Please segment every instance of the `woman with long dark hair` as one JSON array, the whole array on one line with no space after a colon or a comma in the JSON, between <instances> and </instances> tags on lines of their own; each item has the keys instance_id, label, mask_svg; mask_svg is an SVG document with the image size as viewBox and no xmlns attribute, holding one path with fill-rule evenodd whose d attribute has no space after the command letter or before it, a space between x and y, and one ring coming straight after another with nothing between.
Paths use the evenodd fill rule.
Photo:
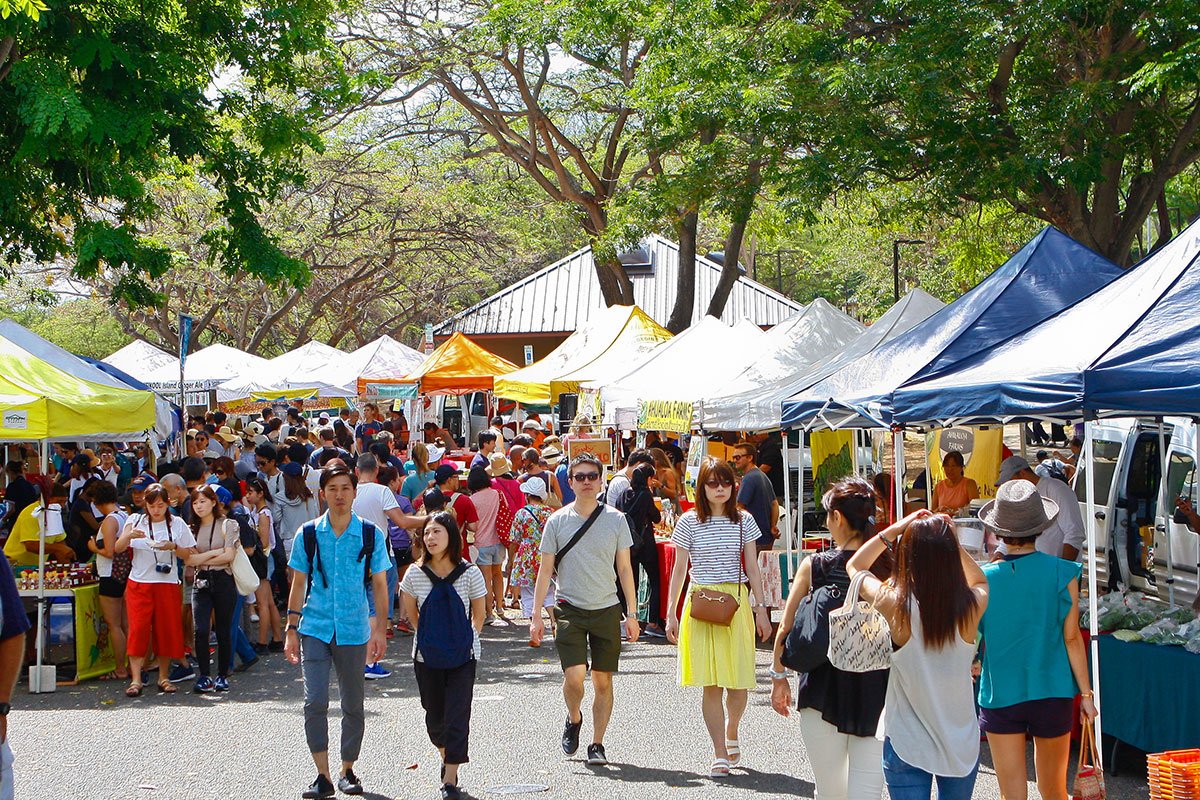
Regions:
<instances>
[{"instance_id":1,"label":"woman with long dark hair","mask_svg":"<svg viewBox=\"0 0 1200 800\"><path fill-rule=\"evenodd\" d=\"M755 545L761 533L752 515L739 509L735 497L736 478L729 463L710 457L702 463L698 477L697 506L679 518L672 536L677 558L670 579L665 633L668 640L678 644L680 685L703 687L702 715L715 752L708 773L713 778L727 777L741 758L738 729L748 703L748 690L755 686L755 632L766 642L771 632ZM727 626L690 616L698 592L725 594L735 599L738 608ZM690 569L691 585L682 615L676 613L685 575Z\"/></svg>"},{"instance_id":2,"label":"woman with long dark hair","mask_svg":"<svg viewBox=\"0 0 1200 800\"><path fill-rule=\"evenodd\" d=\"M875 739L887 689L888 669L861 673L841 671L827 662L809 672L798 675L796 706L819 797L849 800L878 800L883 792L882 743ZM821 499L835 547L804 559L793 581L776 638L772 672L772 707L783 716L789 716L793 696L781 659L784 642L792 628L799 603L811 590L828 585L836 587L844 599L850 582L846 566L855 552L875 534L876 494L870 482L853 475L837 481ZM871 572L882 580L891 575L891 560L887 552L873 562Z\"/></svg>"},{"instance_id":3,"label":"woman with long dark hair","mask_svg":"<svg viewBox=\"0 0 1200 800\"><path fill-rule=\"evenodd\" d=\"M939 800L970 800L978 769L979 743L971 668L976 650L976 633L988 599L988 583L979 567L959 543L950 518L919 509L859 547L846 566L850 578L867 569L891 547L895 547L896 569L886 582L869 575L865 579L860 594L888 618L892 641L898 648L893 655L884 714L883 772L892 800L929 800L936 779Z\"/></svg>"},{"instance_id":4,"label":"woman with long dark hair","mask_svg":"<svg viewBox=\"0 0 1200 800\"><path fill-rule=\"evenodd\" d=\"M239 528L235 521L227 518L215 488L210 484L194 489L191 496L192 508L191 532L196 542L194 553L187 559L187 564L196 570L192 601L195 640L194 651L199 667L194 689L198 693L229 690L228 673L233 662L232 633L233 614L237 599L237 592L232 573L232 564L240 545ZM215 629L218 646L217 677L215 683L211 676L211 661L209 644L210 620L215 620Z\"/></svg>"},{"instance_id":5,"label":"woman with long dark hair","mask_svg":"<svg viewBox=\"0 0 1200 800\"><path fill-rule=\"evenodd\" d=\"M635 586L639 581L636 570L640 568L646 572L649 594L649 610L647 626L644 631L646 635L661 638L665 637L664 621L661 615L661 580L657 547L654 536L654 526L663 519L654 501L654 496L649 484L656 472L651 464L639 464L631 471L629 487L615 501L616 508L624 513L640 540L640 545L630 554L635 570Z\"/></svg>"},{"instance_id":6,"label":"woman with long dark hair","mask_svg":"<svg viewBox=\"0 0 1200 800\"><path fill-rule=\"evenodd\" d=\"M461 533L453 517L444 511L428 516L422 533L423 553L419 567L408 571L400 587L404 613L416 630L413 649L414 668L430 740L441 755L441 796L447 800L455 800L462 796L458 787L460 766L468 762L468 746L472 699L480 650L480 635L484 622L487 590L483 575L477 567L463 560ZM463 616L458 616L452 609L438 608L440 627L423 626L422 613L428 609L426 602L434 591L434 581L449 583L453 602L461 601ZM461 663L448 663L448 646L461 632L446 624L447 620L464 620L474 631L469 652L458 654Z\"/></svg>"},{"instance_id":7,"label":"woman with long dark hair","mask_svg":"<svg viewBox=\"0 0 1200 800\"><path fill-rule=\"evenodd\" d=\"M159 666L159 692L175 693L177 688L167 677L172 660L182 660L184 656L180 578L175 559L186 559L194 552L195 538L183 520L169 512L168 490L160 484L152 484L144 494L145 513L131 515L113 549L118 554L132 548L133 554L131 571L126 587L126 604L129 622L128 647L131 682L125 693L129 697L139 697L143 691L143 667L152 632Z\"/></svg>"},{"instance_id":8,"label":"woman with long dark hair","mask_svg":"<svg viewBox=\"0 0 1200 800\"><path fill-rule=\"evenodd\" d=\"M255 649L260 655L269 652L281 652L283 648L283 630L279 610L274 601L271 586L275 565L270 555L276 545L272 512L273 498L265 482L256 476L246 482L245 503L250 513L250 519L258 534L258 545L251 557L251 562L260 580L255 597L255 603L259 618L258 641Z\"/></svg>"}]
</instances>

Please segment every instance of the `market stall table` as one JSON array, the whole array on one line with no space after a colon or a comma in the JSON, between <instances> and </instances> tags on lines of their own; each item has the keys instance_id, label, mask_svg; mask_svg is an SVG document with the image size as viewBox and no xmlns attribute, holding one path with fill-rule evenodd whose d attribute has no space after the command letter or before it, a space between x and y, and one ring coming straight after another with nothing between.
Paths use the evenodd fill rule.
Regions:
<instances>
[{"instance_id":1,"label":"market stall table","mask_svg":"<svg viewBox=\"0 0 1200 800\"><path fill-rule=\"evenodd\" d=\"M1098 635L1101 710L1106 734L1148 753L1200 746L1200 654L1194 654L1181 647L1122 641L1110 635Z\"/></svg>"},{"instance_id":2,"label":"market stall table","mask_svg":"<svg viewBox=\"0 0 1200 800\"><path fill-rule=\"evenodd\" d=\"M72 608L73 635L75 650L75 672L72 680L58 680L59 685L71 685L83 680L104 675L114 670L116 666L106 623L100 605L99 586L95 583L64 589L45 589L46 599L68 599ZM18 592L22 598L36 601L39 593L37 589L23 589ZM34 613L35 604L27 604L30 611ZM45 612L48 616L51 605L47 604ZM45 627L49 636L49 626Z\"/></svg>"}]
</instances>

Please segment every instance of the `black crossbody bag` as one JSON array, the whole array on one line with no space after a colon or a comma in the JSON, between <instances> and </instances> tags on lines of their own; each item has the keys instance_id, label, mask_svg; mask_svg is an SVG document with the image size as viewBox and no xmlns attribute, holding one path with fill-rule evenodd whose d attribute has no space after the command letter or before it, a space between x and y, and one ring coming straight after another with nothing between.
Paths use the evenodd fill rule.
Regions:
<instances>
[{"instance_id":1,"label":"black crossbody bag","mask_svg":"<svg viewBox=\"0 0 1200 800\"><path fill-rule=\"evenodd\" d=\"M598 503L596 508L580 528L560 551L555 556L555 572L562 560L581 539L604 511L604 503Z\"/></svg>"}]
</instances>

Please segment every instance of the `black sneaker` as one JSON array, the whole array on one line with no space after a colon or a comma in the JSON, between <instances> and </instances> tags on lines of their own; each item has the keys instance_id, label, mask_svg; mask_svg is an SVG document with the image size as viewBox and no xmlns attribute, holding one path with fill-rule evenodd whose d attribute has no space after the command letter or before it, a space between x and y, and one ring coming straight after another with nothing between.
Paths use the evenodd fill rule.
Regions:
<instances>
[{"instance_id":1,"label":"black sneaker","mask_svg":"<svg viewBox=\"0 0 1200 800\"><path fill-rule=\"evenodd\" d=\"M361 782L355 774L352 769L348 769L339 779L337 789L343 793L349 795L360 795L364 792Z\"/></svg>"},{"instance_id":2,"label":"black sneaker","mask_svg":"<svg viewBox=\"0 0 1200 800\"><path fill-rule=\"evenodd\" d=\"M580 721L572 723L568 715L564 728L562 738L562 749L566 755L573 755L577 752L579 745L579 737L582 724L582 716Z\"/></svg>"},{"instance_id":3,"label":"black sneaker","mask_svg":"<svg viewBox=\"0 0 1200 800\"><path fill-rule=\"evenodd\" d=\"M317 778L313 782L309 788L302 793L302 798L309 800L325 800L336 797L336 791L334 786L330 780L323 775L318 774Z\"/></svg>"},{"instance_id":4,"label":"black sneaker","mask_svg":"<svg viewBox=\"0 0 1200 800\"><path fill-rule=\"evenodd\" d=\"M608 760L603 745L598 743L593 743L587 747L587 758L586 763L590 766L603 766L608 764Z\"/></svg>"},{"instance_id":5,"label":"black sneaker","mask_svg":"<svg viewBox=\"0 0 1200 800\"><path fill-rule=\"evenodd\" d=\"M440 795L443 800L461 800L463 796L460 790L457 786L449 784L443 784L440 790Z\"/></svg>"}]
</instances>

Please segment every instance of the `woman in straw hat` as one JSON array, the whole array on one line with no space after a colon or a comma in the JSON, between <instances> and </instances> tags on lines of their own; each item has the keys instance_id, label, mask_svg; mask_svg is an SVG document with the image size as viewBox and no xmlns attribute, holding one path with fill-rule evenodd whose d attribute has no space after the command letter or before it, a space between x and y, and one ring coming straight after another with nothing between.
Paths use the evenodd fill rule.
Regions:
<instances>
[{"instance_id":1,"label":"woman in straw hat","mask_svg":"<svg viewBox=\"0 0 1200 800\"><path fill-rule=\"evenodd\" d=\"M982 507L979 517L1006 545L1007 552L1002 559L983 568L989 584L989 604L978 629L984 646L980 689L981 723L988 739L1003 800L1025 800L1027 795L1026 734L1034 738L1034 760L1039 794L1046 800L1065 800L1074 696L1081 694L1081 715L1085 724L1096 716L1078 610L1081 565L1036 551L1036 538L1052 524L1060 509L1054 501L1042 497L1028 481L1010 481L999 488L996 498Z\"/></svg>"}]
</instances>

